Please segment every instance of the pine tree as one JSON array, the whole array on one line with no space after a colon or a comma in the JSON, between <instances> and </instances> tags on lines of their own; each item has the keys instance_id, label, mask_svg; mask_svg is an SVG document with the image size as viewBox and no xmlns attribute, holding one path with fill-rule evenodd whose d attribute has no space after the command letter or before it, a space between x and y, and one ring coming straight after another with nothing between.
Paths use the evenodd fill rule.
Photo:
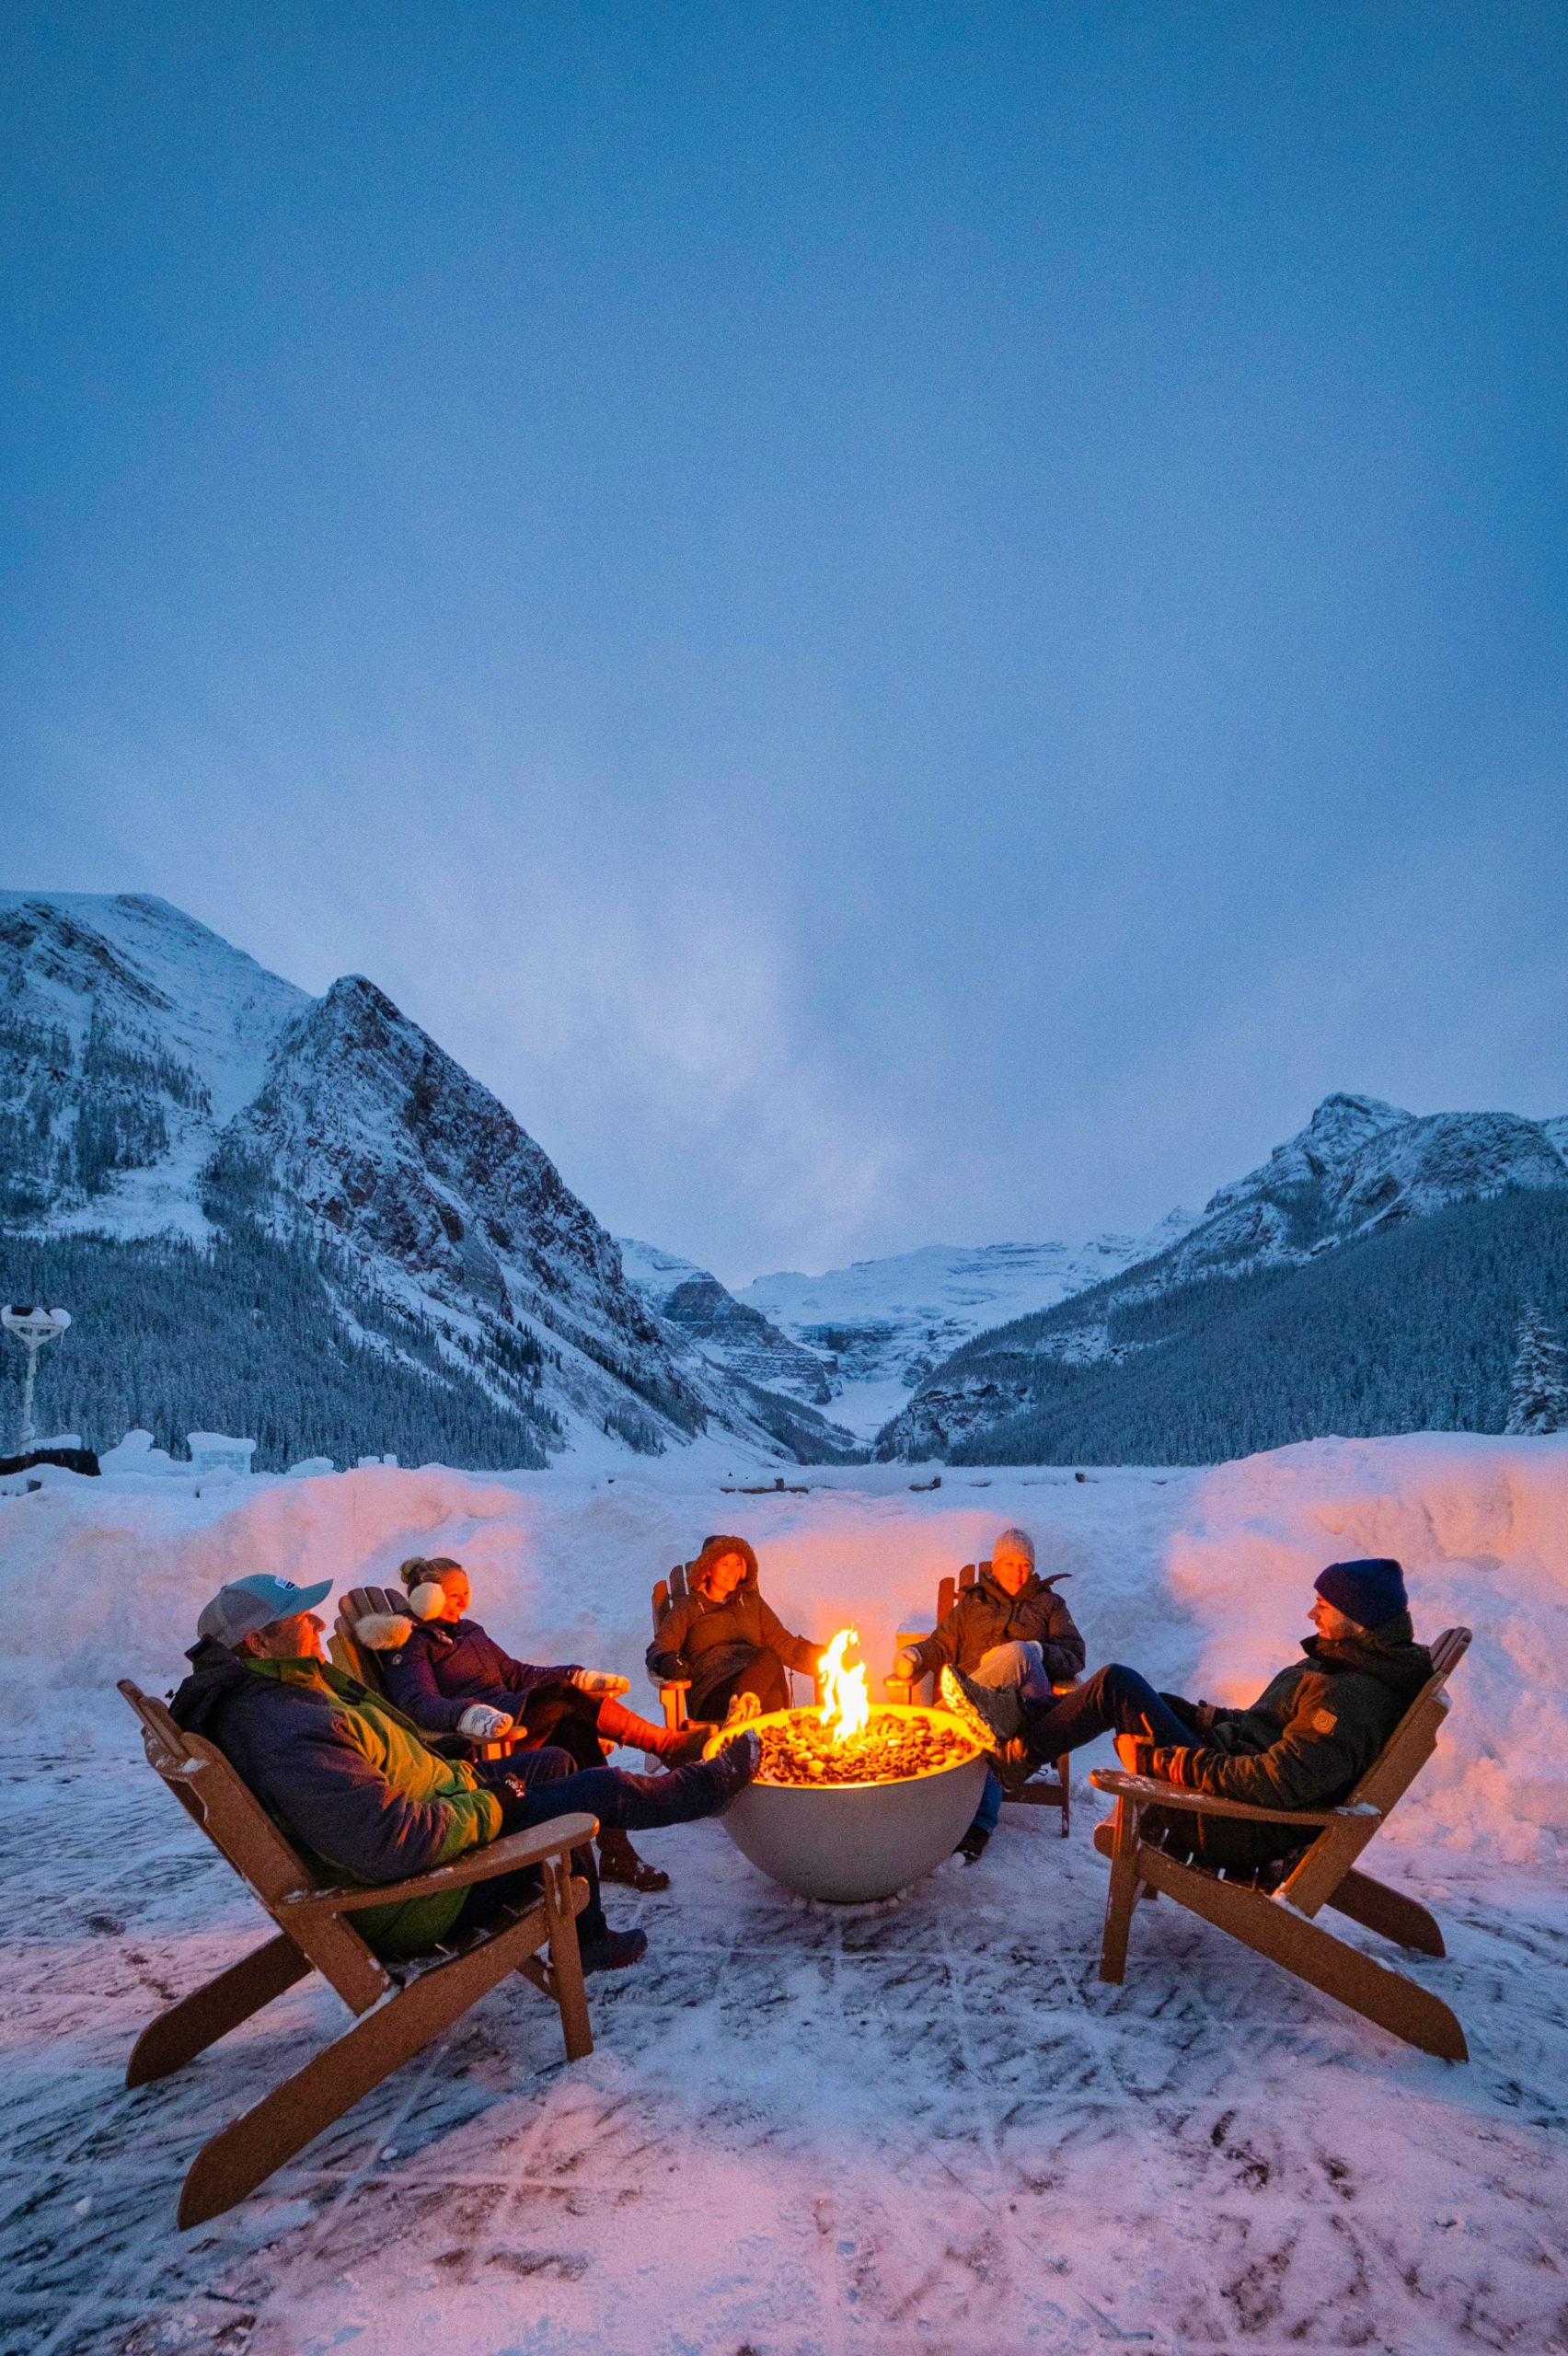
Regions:
<instances>
[{"instance_id":1,"label":"pine tree","mask_svg":"<svg viewBox=\"0 0 1568 2356\"><path fill-rule=\"evenodd\" d=\"M1516 1349L1510 1384L1505 1433L1517 1436L1548 1434L1568 1428L1568 1354L1537 1302L1527 1302L1520 1319Z\"/></svg>"}]
</instances>

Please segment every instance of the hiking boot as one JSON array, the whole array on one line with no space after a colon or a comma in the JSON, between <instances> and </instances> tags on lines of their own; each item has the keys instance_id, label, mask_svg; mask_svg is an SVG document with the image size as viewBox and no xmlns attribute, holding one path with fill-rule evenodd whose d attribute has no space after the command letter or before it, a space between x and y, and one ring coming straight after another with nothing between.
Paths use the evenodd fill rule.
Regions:
<instances>
[{"instance_id":1,"label":"hiking boot","mask_svg":"<svg viewBox=\"0 0 1568 2356\"><path fill-rule=\"evenodd\" d=\"M617 1883L646 1892L660 1891L671 1887L668 1873L651 1865L636 1853L625 1831L616 1828L604 1828L598 1837L600 1879Z\"/></svg>"},{"instance_id":2,"label":"hiking boot","mask_svg":"<svg viewBox=\"0 0 1568 2356\"><path fill-rule=\"evenodd\" d=\"M963 1857L966 1864L972 1865L979 1861L988 1844L990 1834L986 1829L973 1824L958 1843L953 1854Z\"/></svg>"},{"instance_id":3,"label":"hiking boot","mask_svg":"<svg viewBox=\"0 0 1568 2356\"><path fill-rule=\"evenodd\" d=\"M723 1724L723 1730L728 1733L763 1715L760 1698L753 1692L736 1693L730 1703Z\"/></svg>"},{"instance_id":4,"label":"hiking boot","mask_svg":"<svg viewBox=\"0 0 1568 2356\"><path fill-rule=\"evenodd\" d=\"M1013 1689L986 1687L978 1683L949 1666L940 1672L940 1694L942 1706L959 1719L972 1738L998 1767L1006 1762L1008 1750L1017 1738L1020 1715L1017 1693Z\"/></svg>"},{"instance_id":5,"label":"hiking boot","mask_svg":"<svg viewBox=\"0 0 1568 2356\"><path fill-rule=\"evenodd\" d=\"M606 1927L604 1931L580 1940L580 1958L584 1974L626 1969L639 1962L648 1951L647 1934L640 1929L617 1932Z\"/></svg>"}]
</instances>

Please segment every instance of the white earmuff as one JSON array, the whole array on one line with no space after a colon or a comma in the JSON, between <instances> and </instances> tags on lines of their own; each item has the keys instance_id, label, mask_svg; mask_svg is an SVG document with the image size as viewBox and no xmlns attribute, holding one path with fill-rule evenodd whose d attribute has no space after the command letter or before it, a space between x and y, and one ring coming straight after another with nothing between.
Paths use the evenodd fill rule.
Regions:
<instances>
[{"instance_id":1,"label":"white earmuff","mask_svg":"<svg viewBox=\"0 0 1568 2356\"><path fill-rule=\"evenodd\" d=\"M409 1596L409 1609L415 1617L422 1622L431 1620L437 1616L444 1607L446 1599L444 1588L439 1582L425 1582L415 1588Z\"/></svg>"}]
</instances>

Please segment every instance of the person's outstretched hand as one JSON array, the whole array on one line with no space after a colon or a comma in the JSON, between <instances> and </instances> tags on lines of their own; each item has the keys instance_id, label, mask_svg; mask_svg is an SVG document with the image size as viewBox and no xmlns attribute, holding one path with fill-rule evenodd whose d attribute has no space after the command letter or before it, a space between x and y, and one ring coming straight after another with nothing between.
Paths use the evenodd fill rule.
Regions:
<instances>
[{"instance_id":1,"label":"person's outstretched hand","mask_svg":"<svg viewBox=\"0 0 1568 2356\"><path fill-rule=\"evenodd\" d=\"M581 1668L571 1671L569 1682L593 1698L614 1698L629 1691L629 1680L618 1674Z\"/></svg>"}]
</instances>

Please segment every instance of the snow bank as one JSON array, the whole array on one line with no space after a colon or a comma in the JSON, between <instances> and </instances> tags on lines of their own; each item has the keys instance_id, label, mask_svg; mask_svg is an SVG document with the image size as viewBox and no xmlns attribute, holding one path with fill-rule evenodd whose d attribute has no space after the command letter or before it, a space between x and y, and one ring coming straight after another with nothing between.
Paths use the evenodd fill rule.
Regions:
<instances>
[{"instance_id":1,"label":"snow bank","mask_svg":"<svg viewBox=\"0 0 1568 2356\"><path fill-rule=\"evenodd\" d=\"M388 1583L408 1553L447 1552L466 1562L483 1620L525 1656L623 1669L651 1703L642 1669L651 1582L715 1530L738 1529L759 1544L767 1595L792 1625L818 1640L853 1620L876 1675L887 1669L900 1626L928 1626L938 1577L981 1553L1011 1520L1034 1531L1043 1566L1062 1571L1094 1664L1119 1657L1170 1688L1225 1701L1250 1699L1305 1634L1310 1579L1329 1559L1387 1552L1405 1562L1420 1634L1459 1621L1476 1631L1439 1757L1392 1830L1522 1861L1551 1858L1568 1839L1568 1439L1415 1436L1381 1441L1315 1441L1205 1472L1102 1468L1080 1482L1062 1471L944 1472L940 1489L914 1490L905 1466L801 1472L804 1493L735 1494L701 1469L663 1461L611 1476L566 1472L499 1475L383 1466L315 1477L229 1478L225 1485L128 1471L92 1481L57 1471L30 1494L0 1497L0 1604L9 1641L0 1685L6 1727L29 1749L75 1750L120 1709L112 1680L125 1673L159 1691L177 1680L200 1606L222 1581L264 1566L296 1580Z\"/></svg>"}]
</instances>

